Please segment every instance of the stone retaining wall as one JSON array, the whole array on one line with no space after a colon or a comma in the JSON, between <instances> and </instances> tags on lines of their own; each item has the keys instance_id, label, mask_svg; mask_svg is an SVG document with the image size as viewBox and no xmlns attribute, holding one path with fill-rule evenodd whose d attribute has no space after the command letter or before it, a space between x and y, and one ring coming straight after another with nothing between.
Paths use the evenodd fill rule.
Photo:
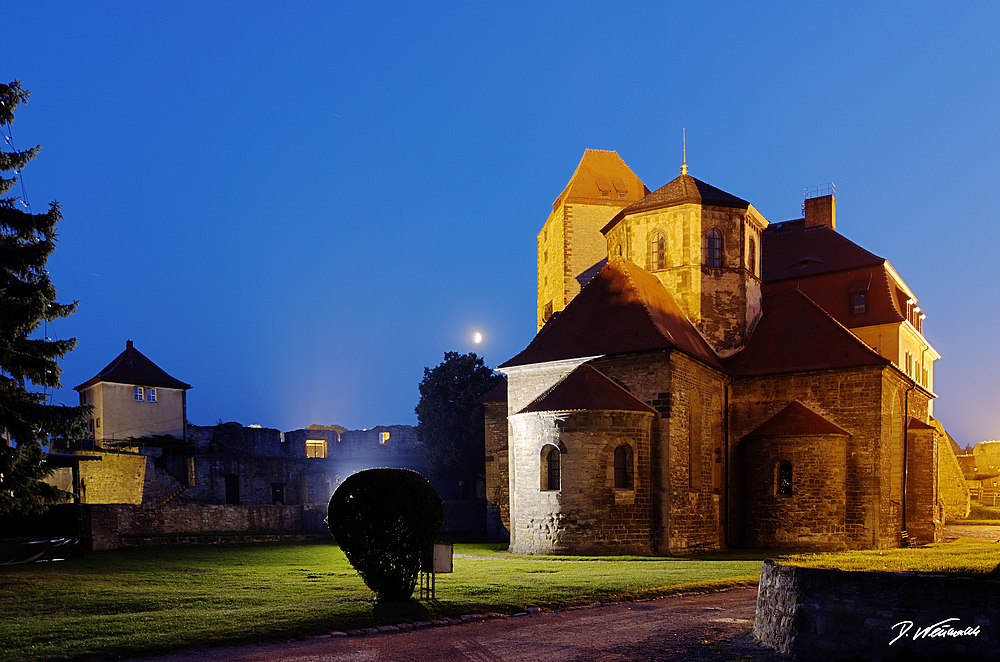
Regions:
<instances>
[{"instance_id":1,"label":"stone retaining wall","mask_svg":"<svg viewBox=\"0 0 1000 662\"><path fill-rule=\"evenodd\" d=\"M759 585L754 634L765 645L801 658L830 660L843 659L883 660L903 656L907 659L958 656L980 659L1000 658L1000 581L910 573L857 572L786 566L769 560L764 563Z\"/></svg>"}]
</instances>

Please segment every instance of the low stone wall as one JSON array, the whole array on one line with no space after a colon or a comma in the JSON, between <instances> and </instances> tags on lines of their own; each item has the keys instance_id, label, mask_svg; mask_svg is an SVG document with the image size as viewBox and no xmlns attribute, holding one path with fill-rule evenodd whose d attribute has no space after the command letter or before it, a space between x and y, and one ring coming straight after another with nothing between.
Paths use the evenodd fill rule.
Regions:
<instances>
[{"instance_id":1,"label":"low stone wall","mask_svg":"<svg viewBox=\"0 0 1000 662\"><path fill-rule=\"evenodd\" d=\"M194 539L214 534L231 534L224 537L236 539L239 535L260 534L299 534L311 532L322 532L322 519L325 515L326 504L286 506L274 505L182 505L84 504L83 535L90 540L89 549L97 551L141 544L143 540L149 540L148 544L161 544L168 538L179 542L186 538Z\"/></svg>"},{"instance_id":2,"label":"low stone wall","mask_svg":"<svg viewBox=\"0 0 1000 662\"><path fill-rule=\"evenodd\" d=\"M976 659L1000 659L1000 581L908 573L856 572L785 566L769 560L764 563L759 585L754 634L765 645L800 658L829 660L846 659L883 660L901 656L908 659L958 656Z\"/></svg>"}]
</instances>

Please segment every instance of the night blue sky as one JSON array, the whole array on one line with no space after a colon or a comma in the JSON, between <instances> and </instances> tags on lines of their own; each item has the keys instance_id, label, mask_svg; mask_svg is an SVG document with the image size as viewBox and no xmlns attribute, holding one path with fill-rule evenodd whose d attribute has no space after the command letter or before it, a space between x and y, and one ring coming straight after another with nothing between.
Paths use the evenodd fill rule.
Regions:
<instances>
[{"instance_id":1,"label":"night blue sky","mask_svg":"<svg viewBox=\"0 0 1000 662\"><path fill-rule=\"evenodd\" d=\"M34 94L12 127L16 147L45 146L23 176L34 212L59 199L65 215L50 269L62 301L80 300L79 311L49 330L50 337L78 337L79 347L64 360L60 402L77 403L72 387L92 377L124 349L126 339L170 374L193 385L187 396L189 420L202 425L231 420L289 430L320 422L355 428L414 422L422 368L438 364L446 351L478 351L492 367L522 350L535 332L535 236L586 148L615 149L651 190L678 175L683 126L691 175L751 202L772 223L799 217L804 187L833 181L837 188L838 231L891 262L921 300L927 337L944 358L936 364L936 414L962 445L1000 436L997 249L1000 50L995 34L1000 4L907 2L905 11L873 2L803 3L257 3L176 1L160 8L132 2L30 2L6 7L0 81L18 79Z\"/></svg>"}]
</instances>

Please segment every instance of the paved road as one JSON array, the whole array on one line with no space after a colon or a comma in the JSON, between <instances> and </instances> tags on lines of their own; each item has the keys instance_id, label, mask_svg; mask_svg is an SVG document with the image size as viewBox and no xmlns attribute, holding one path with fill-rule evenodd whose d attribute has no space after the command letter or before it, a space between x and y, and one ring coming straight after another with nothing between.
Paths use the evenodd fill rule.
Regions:
<instances>
[{"instance_id":1,"label":"paved road","mask_svg":"<svg viewBox=\"0 0 1000 662\"><path fill-rule=\"evenodd\" d=\"M609 662L679 660L718 662L783 662L791 659L756 644L750 631L755 611L756 589L741 589L718 593L664 598L651 601L566 610L420 630L341 638L315 638L305 641L204 650L144 659L153 662L398 662L433 660L437 662L560 662L600 660Z\"/></svg>"}]
</instances>

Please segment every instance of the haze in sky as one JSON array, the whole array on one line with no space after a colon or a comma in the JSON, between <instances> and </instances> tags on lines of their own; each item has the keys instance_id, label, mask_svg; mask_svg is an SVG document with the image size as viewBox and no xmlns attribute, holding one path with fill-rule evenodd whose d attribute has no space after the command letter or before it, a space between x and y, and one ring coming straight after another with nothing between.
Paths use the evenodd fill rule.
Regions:
<instances>
[{"instance_id":1,"label":"haze in sky","mask_svg":"<svg viewBox=\"0 0 1000 662\"><path fill-rule=\"evenodd\" d=\"M127 339L172 376L194 385L188 393L188 419L202 425L231 420L289 430L320 423L356 428L414 422L422 369L440 363L446 351L475 351L494 367L523 349L535 333L535 237L586 148L615 150L652 191L679 175L683 128L691 175L750 202L772 223L799 217L804 187L835 182L839 232L889 260L920 299L926 336L943 357L935 366L936 414L961 445L1000 437L997 249L1000 243L997 205L1000 87L999 6L993 3L907 3L905 12L876 3L488 3L198 2L179 0L159 7L125 2L31 2L6 8L0 81L20 80L34 94L11 125L15 147L45 146L23 174L28 201L39 212L53 199L62 202L61 242L49 265L61 301L80 300L78 313L43 330L52 338L78 337L79 347L63 361L63 387L52 400L76 404L75 386L92 377L123 350Z\"/></svg>"}]
</instances>

